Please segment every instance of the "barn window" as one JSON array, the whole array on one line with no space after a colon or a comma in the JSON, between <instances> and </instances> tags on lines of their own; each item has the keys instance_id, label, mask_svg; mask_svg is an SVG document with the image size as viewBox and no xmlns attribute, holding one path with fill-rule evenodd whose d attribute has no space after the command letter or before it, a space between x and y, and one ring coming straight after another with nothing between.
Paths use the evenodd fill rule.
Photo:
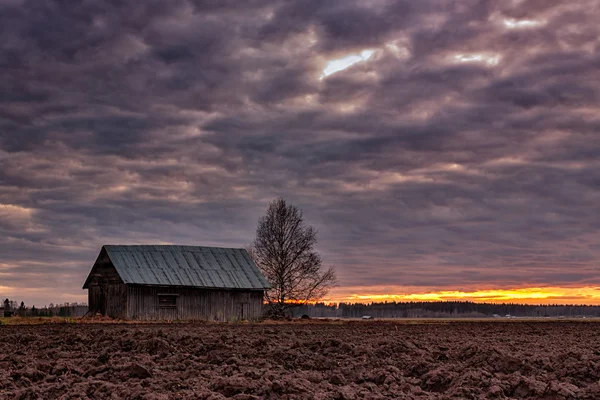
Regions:
<instances>
[{"instance_id":1,"label":"barn window","mask_svg":"<svg viewBox=\"0 0 600 400\"><path fill-rule=\"evenodd\" d=\"M158 301L159 307L176 307L177 303L177 294L158 294Z\"/></svg>"}]
</instances>

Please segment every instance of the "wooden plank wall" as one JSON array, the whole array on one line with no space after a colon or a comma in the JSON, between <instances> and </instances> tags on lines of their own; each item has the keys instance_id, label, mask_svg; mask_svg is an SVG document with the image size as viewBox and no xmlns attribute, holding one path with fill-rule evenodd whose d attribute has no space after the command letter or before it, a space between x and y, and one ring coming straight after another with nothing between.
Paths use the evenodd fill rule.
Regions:
<instances>
[{"instance_id":1,"label":"wooden plank wall","mask_svg":"<svg viewBox=\"0 0 600 400\"><path fill-rule=\"evenodd\" d=\"M201 320L230 322L242 320L256 320L261 318L262 312L263 291L210 290L191 288L161 287L152 287L128 285L127 318L137 320ZM177 294L176 307L159 307L158 300L158 294Z\"/></svg>"},{"instance_id":2,"label":"wooden plank wall","mask_svg":"<svg viewBox=\"0 0 600 400\"><path fill-rule=\"evenodd\" d=\"M126 318L127 300L127 288L125 284L104 284L90 285L88 291L88 301L90 314L94 315L98 313L113 318L123 319Z\"/></svg>"},{"instance_id":3,"label":"wooden plank wall","mask_svg":"<svg viewBox=\"0 0 600 400\"><path fill-rule=\"evenodd\" d=\"M100 287L97 285L90 285L88 289L88 299L89 313L93 315L97 313L101 313L101 309L100 300L101 299L100 292Z\"/></svg>"},{"instance_id":4,"label":"wooden plank wall","mask_svg":"<svg viewBox=\"0 0 600 400\"><path fill-rule=\"evenodd\" d=\"M125 318L127 305L127 287L122 281L115 268L105 251L103 250L93 268L91 274L88 291L88 297L89 313L93 315L98 313L113 318Z\"/></svg>"}]
</instances>

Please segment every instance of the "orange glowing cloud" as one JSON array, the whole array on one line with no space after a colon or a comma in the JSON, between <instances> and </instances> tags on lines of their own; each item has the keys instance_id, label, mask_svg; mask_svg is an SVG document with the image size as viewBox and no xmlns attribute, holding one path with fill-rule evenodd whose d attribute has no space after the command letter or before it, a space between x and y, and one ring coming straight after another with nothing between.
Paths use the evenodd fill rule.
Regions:
<instances>
[{"instance_id":1,"label":"orange glowing cloud","mask_svg":"<svg viewBox=\"0 0 600 400\"><path fill-rule=\"evenodd\" d=\"M600 287L582 287L578 288L558 287L539 287L504 289L493 289L465 291L455 290L426 290L415 288L398 288L392 291L387 288L369 287L362 290L357 287L354 288L338 288L330 293L330 297L325 301L334 302L363 303L379 302L442 301L472 301L477 302L500 303L547 304L600 304Z\"/></svg>"}]
</instances>

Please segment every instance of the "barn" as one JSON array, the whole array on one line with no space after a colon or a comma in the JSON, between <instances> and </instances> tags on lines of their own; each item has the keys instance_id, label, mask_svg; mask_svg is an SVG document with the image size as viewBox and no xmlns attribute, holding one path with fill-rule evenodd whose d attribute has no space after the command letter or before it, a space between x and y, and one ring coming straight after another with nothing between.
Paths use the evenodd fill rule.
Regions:
<instances>
[{"instance_id":1,"label":"barn","mask_svg":"<svg viewBox=\"0 0 600 400\"><path fill-rule=\"evenodd\" d=\"M113 318L136 320L199 320L222 321L255 320L261 318L264 291L271 287L245 249L189 246L161 245L104 245L83 286L88 292L89 312L93 315L99 314Z\"/></svg>"}]
</instances>

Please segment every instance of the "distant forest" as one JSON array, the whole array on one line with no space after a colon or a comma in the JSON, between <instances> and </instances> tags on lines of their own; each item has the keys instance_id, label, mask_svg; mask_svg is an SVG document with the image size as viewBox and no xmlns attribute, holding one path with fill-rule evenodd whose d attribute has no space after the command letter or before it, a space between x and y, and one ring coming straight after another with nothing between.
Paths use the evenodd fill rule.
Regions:
<instances>
[{"instance_id":1,"label":"distant forest","mask_svg":"<svg viewBox=\"0 0 600 400\"><path fill-rule=\"evenodd\" d=\"M80 317L86 314L88 310L87 304L74 302L72 303L54 304L50 303L49 305L42 308L36 308L35 306L27 307L24 302L19 303L12 300L6 299L0 303L0 317L18 316L23 317L51 317L55 316L62 317Z\"/></svg>"},{"instance_id":2,"label":"distant forest","mask_svg":"<svg viewBox=\"0 0 600 400\"><path fill-rule=\"evenodd\" d=\"M600 306L590 305L534 305L514 304L476 303L468 301L450 301L446 302L389 302L365 304L359 303L349 303L331 304L319 303L311 305L300 306L293 309L293 317L299 317L305 315L312 317L345 318L360 318L364 316L370 316L374 318L449 318L520 317L600 317Z\"/></svg>"}]
</instances>

